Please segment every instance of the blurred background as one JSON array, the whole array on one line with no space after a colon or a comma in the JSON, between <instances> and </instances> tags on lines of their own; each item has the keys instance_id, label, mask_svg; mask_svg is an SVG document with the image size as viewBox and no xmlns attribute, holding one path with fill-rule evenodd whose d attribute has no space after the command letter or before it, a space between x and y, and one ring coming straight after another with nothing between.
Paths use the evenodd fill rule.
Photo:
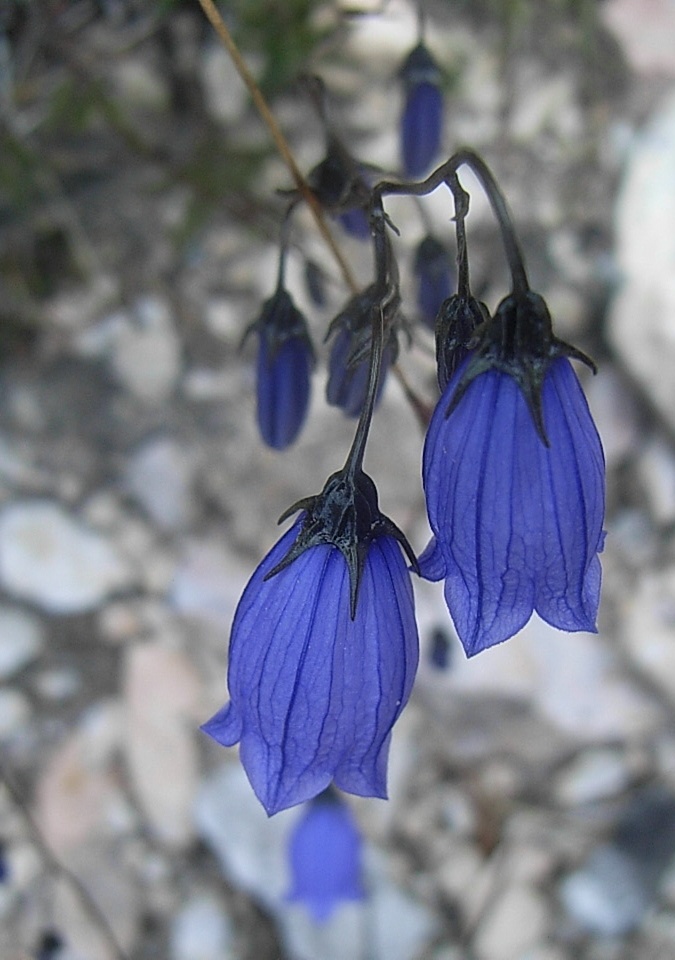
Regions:
<instances>
[{"instance_id":1,"label":"blurred background","mask_svg":"<svg viewBox=\"0 0 675 960\"><path fill-rule=\"evenodd\" d=\"M263 447L255 423L255 348L239 341L275 287L279 230L290 177L197 0L5 0L0 6L0 952L1 960L154 960L665 960L675 955L675 43L673 0L433 0L425 3L427 44L441 68L445 111L439 163L462 145L477 149L491 166L511 205L534 287L547 298L558 334L595 357L599 374L579 370L605 446L609 503L599 635L558 633L536 619L509 642L466 662L437 584L415 583L423 651L415 692L393 735L389 802L347 799L363 837L364 900L337 905L327 922L317 924L302 902L292 902L288 841L301 811L266 819L232 751L219 749L197 729L225 700L227 644L234 606L252 570L277 537L276 518L295 500L316 492L344 460L355 424L325 402L327 325L351 295L306 210L299 215L288 266L288 288L308 319L318 357L309 419L296 444L281 454ZM326 155L325 132L298 77L309 71L325 80L330 125L373 178L400 170L401 65L417 41L417 7L408 1L234 0L220 9L306 173ZM379 487L381 505L421 551L429 535L419 477L423 434L398 379L390 377L373 425L366 466ZM404 313L416 320L414 250L429 228L453 250L450 198L436 194L422 205L393 199L386 206L398 227ZM470 255L475 292L493 308L508 289L503 257L488 207L468 175ZM432 333L413 323L399 360L405 379L429 408L437 398ZM369 247L330 224L359 284L372 280ZM308 256L322 276L326 303L318 307L306 285Z\"/></svg>"}]
</instances>

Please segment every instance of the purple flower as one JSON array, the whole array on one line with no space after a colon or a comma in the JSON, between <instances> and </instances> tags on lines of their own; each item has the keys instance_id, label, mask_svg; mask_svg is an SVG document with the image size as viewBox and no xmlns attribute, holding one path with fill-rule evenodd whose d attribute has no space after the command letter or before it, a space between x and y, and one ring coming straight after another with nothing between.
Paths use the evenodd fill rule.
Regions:
<instances>
[{"instance_id":1,"label":"purple flower","mask_svg":"<svg viewBox=\"0 0 675 960\"><path fill-rule=\"evenodd\" d=\"M442 133L443 115L443 96L441 88L442 75L441 70L424 43L420 43L409 54L400 72L405 92L405 101L401 122L401 149L404 175L411 178L421 177L428 171L439 151Z\"/></svg>"},{"instance_id":2,"label":"purple flower","mask_svg":"<svg viewBox=\"0 0 675 960\"><path fill-rule=\"evenodd\" d=\"M498 309L493 326L480 348L469 356L450 380L432 417L424 448L423 479L433 539L420 560L422 575L429 579L445 579L445 599L468 657L511 636L524 626L534 611L558 629L595 631L601 580L598 552L602 549L604 508L604 459L600 440L582 390L566 355L584 356L552 337L546 304L533 293L525 303L508 297Z\"/></svg>"},{"instance_id":3,"label":"purple flower","mask_svg":"<svg viewBox=\"0 0 675 960\"><path fill-rule=\"evenodd\" d=\"M329 375L326 391L327 402L342 409L349 418L359 416L367 394L372 311L374 307L375 287L370 286L349 301L342 312L332 320L326 339L335 336L329 359ZM381 397L389 368L396 359L398 347L394 328L400 300L397 296L389 304L385 313L386 336L383 351L376 404Z\"/></svg>"},{"instance_id":4,"label":"purple flower","mask_svg":"<svg viewBox=\"0 0 675 960\"><path fill-rule=\"evenodd\" d=\"M289 841L289 856L292 878L288 900L303 902L314 920L320 922L327 920L341 901L363 900L365 895L362 879L361 853L362 841L360 833L348 806L331 793L326 792L309 804L295 826Z\"/></svg>"},{"instance_id":5,"label":"purple flower","mask_svg":"<svg viewBox=\"0 0 675 960\"><path fill-rule=\"evenodd\" d=\"M346 416L355 418L359 416L364 403L367 391L369 362L367 357L355 362L350 363L349 359L354 347L354 334L347 328L341 328L336 335L329 359L329 377L326 390L327 403L340 408ZM380 401L386 380L387 374L395 353L394 347L390 343L383 353L382 363L376 403Z\"/></svg>"},{"instance_id":6,"label":"purple flower","mask_svg":"<svg viewBox=\"0 0 675 960\"><path fill-rule=\"evenodd\" d=\"M332 782L345 791L364 796L386 797L386 766L391 729L409 697L417 665L418 640L410 578L400 545L413 557L401 532L379 511L374 483L360 471L355 477L344 470L330 477L322 493L291 508L305 510L293 527L275 545L252 576L239 603L232 628L228 674L230 702L202 728L225 747L241 741L240 757L256 794L270 815L316 796Z\"/></svg>"},{"instance_id":7,"label":"purple flower","mask_svg":"<svg viewBox=\"0 0 675 960\"><path fill-rule=\"evenodd\" d=\"M329 133L326 155L322 161L309 172L307 180L316 198L323 208L336 217L346 232L358 239L364 240L370 238L370 226L368 218L368 205L370 197L370 186L363 165L353 158L336 136Z\"/></svg>"},{"instance_id":8,"label":"purple flower","mask_svg":"<svg viewBox=\"0 0 675 960\"><path fill-rule=\"evenodd\" d=\"M357 207L346 211L338 215L338 219L345 232L357 239L362 240L366 240L370 238L370 226L366 209L362 207Z\"/></svg>"},{"instance_id":9,"label":"purple flower","mask_svg":"<svg viewBox=\"0 0 675 960\"><path fill-rule=\"evenodd\" d=\"M304 423L308 409L310 392L310 375L313 364L313 352L304 316L295 306L288 292L281 285L272 297L264 303L260 318L250 327L247 334L255 329L259 336L257 367L257 417L261 436L266 444L276 450L283 450L295 441Z\"/></svg>"},{"instance_id":10,"label":"purple flower","mask_svg":"<svg viewBox=\"0 0 675 960\"><path fill-rule=\"evenodd\" d=\"M450 254L446 247L434 236L428 235L423 238L416 251L414 261L414 271L418 284L417 303L422 320L433 331L437 315L445 300L450 297L452 281L452 268Z\"/></svg>"}]
</instances>

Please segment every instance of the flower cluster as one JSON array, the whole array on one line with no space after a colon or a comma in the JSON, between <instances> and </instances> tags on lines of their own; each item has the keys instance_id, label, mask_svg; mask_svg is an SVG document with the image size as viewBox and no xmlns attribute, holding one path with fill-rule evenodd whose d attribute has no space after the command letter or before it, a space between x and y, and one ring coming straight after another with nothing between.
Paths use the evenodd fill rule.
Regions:
<instances>
[{"instance_id":1,"label":"flower cluster","mask_svg":"<svg viewBox=\"0 0 675 960\"><path fill-rule=\"evenodd\" d=\"M326 339L332 339L326 399L359 422L344 466L330 476L319 494L300 500L281 519L299 515L254 571L237 608L232 628L228 672L229 701L202 729L223 746L240 745L240 757L255 793L270 815L318 796L332 784L357 796L386 797L387 760L392 728L411 695L419 651L410 570L430 580L443 580L447 607L467 657L517 634L535 612L554 627L569 631L595 631L599 603L604 511L604 460L601 444L571 360L594 365L584 354L555 337L546 301L531 289L506 202L486 164L470 150L458 152L421 182L380 182L371 188L363 169L329 131L325 158L307 178L315 198L331 216L354 216L372 237L375 278L364 290L355 292L329 327ZM407 329L385 198L393 195L422 196L445 186L453 196L457 270L452 269L448 245L427 230L414 255L419 320L434 329L440 395L424 441L422 477L432 538L418 561L400 529L380 509L376 485L362 467L373 414L388 372L397 361L400 331ZM264 441L279 451L295 440L306 415L313 353L306 323L283 284L290 218L300 199L294 194L284 223L277 288L252 328L258 335L258 421ZM461 166L470 167L485 191L498 221L513 287L493 313L471 293L465 224L470 199L457 178ZM402 128L404 168L413 177L425 172L439 148L442 112L440 71L421 39L401 71L406 97ZM304 840L316 831L331 850L341 813L326 805L311 807L292 849L298 873L292 897L308 898L302 874L310 875ZM347 865L335 889L319 892L312 908L317 918L328 913L335 898L361 889ZM322 300L321 273L307 268L313 301ZM451 659L443 642L431 656L441 666Z\"/></svg>"}]
</instances>

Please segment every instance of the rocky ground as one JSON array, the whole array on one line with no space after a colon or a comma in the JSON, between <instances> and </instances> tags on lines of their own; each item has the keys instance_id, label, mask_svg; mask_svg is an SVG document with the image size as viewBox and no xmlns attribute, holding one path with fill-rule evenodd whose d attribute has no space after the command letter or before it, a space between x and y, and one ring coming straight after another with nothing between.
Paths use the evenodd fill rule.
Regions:
<instances>
[{"instance_id":1,"label":"rocky ground","mask_svg":"<svg viewBox=\"0 0 675 960\"><path fill-rule=\"evenodd\" d=\"M59 932L62 959L104 960L115 955L91 895L127 956L142 960L664 960L675 955L675 99L674 12L668 0L565 3L428 2L429 44L448 72L446 151L470 144L490 162L512 205L535 287L547 297L560 334L596 357L600 373L583 379L607 454L608 511L599 635L561 634L536 620L511 641L466 662L436 585L415 584L423 652L416 689L393 739L389 802L353 801L366 842L367 902L345 905L322 927L284 899L289 886L286 844L297 810L266 819L232 751L218 749L196 729L224 700L228 625L251 570L276 537L276 518L291 502L316 491L343 460L354 426L324 402L326 325L348 297L338 271L306 216L296 239L328 276L328 304L319 310L307 297L299 252L291 257L289 285L309 319L319 355L310 420L297 445L282 455L262 448L254 423L252 349L238 350L241 336L273 289L281 202L274 192L290 178L196 2L7 3L0 11L0 722L1 959L37 958L45 931ZM333 121L358 157L389 171L396 166L400 96L394 73L415 39L415 11L403 0L383 4L318 3L308 20L255 21L252 3L240 38L305 171L323 156L322 132L293 79L301 65L322 74L329 86ZM419 476L423 435L398 383L392 377L376 419L367 462L385 508L421 550L428 535ZM486 205L472 189L471 254L475 287L492 307L507 290L498 239ZM432 338L420 330L399 363L427 405L435 402ZM424 230L416 208L401 201L387 207L400 228L403 289L411 315L410 252ZM370 279L363 245L334 231L360 282ZM450 636L450 664L439 671L427 655L438 629ZM424 207L437 229L450 233L448 201L437 197Z\"/></svg>"}]
</instances>

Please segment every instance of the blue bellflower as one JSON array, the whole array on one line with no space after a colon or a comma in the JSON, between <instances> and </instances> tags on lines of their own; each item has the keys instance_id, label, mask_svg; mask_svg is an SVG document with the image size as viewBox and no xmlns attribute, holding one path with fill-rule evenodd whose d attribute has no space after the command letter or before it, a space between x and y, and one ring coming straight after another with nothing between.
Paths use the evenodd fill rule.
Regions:
<instances>
[{"instance_id":1,"label":"blue bellflower","mask_svg":"<svg viewBox=\"0 0 675 960\"><path fill-rule=\"evenodd\" d=\"M241 743L240 757L255 793L270 815L316 796L333 781L341 789L358 795L385 797L387 759L391 729L409 697L418 661L418 639L411 582L401 546L417 566L402 532L379 512L375 485L361 470L354 476L345 469L330 477L320 495L299 502L285 516L299 509L304 510L297 522L274 546L251 577L236 611L231 634L228 674L230 702L201 728L223 746Z\"/></svg>"},{"instance_id":2,"label":"blue bellflower","mask_svg":"<svg viewBox=\"0 0 675 960\"><path fill-rule=\"evenodd\" d=\"M343 901L363 900L365 895L362 877L362 841L360 833L349 807L332 792L326 791L307 806L291 834L289 845L289 856L292 879L288 900L303 902L315 922L327 921L336 907Z\"/></svg>"},{"instance_id":3,"label":"blue bellflower","mask_svg":"<svg viewBox=\"0 0 675 960\"><path fill-rule=\"evenodd\" d=\"M314 359L306 321L283 286L279 286L273 296L264 303L260 318L252 324L245 336L255 330L259 336L257 367L257 418L261 436L266 444L275 450L283 450L295 441L304 423L308 410L310 394L310 375Z\"/></svg>"},{"instance_id":4,"label":"blue bellflower","mask_svg":"<svg viewBox=\"0 0 675 960\"><path fill-rule=\"evenodd\" d=\"M419 244L415 253L413 270L418 284L417 306L422 320L432 330L442 304L451 296L452 278L451 260L449 250L435 237L427 234Z\"/></svg>"},{"instance_id":5,"label":"blue bellflower","mask_svg":"<svg viewBox=\"0 0 675 960\"><path fill-rule=\"evenodd\" d=\"M423 474L428 513L434 537L419 562L424 577L445 580L445 599L468 657L517 633L535 611L556 629L595 631L601 580L598 552L602 549L604 508L604 457L599 437L568 355L587 360L582 354L553 337L544 300L528 290L527 302L510 297L503 300L480 345L460 366L449 381L433 415L425 443Z\"/></svg>"},{"instance_id":6,"label":"blue bellflower","mask_svg":"<svg viewBox=\"0 0 675 960\"><path fill-rule=\"evenodd\" d=\"M368 388L370 340L371 336L371 318L376 292L375 286L371 285L349 301L344 309L331 323L326 339L334 336L328 366L329 376L326 389L326 396L328 404L339 407L348 417L358 417L364 404ZM395 297L388 305L385 312L385 322L387 329L382 356L376 403L380 400L390 366L395 362L398 352L395 325L400 299Z\"/></svg>"},{"instance_id":7,"label":"blue bellflower","mask_svg":"<svg viewBox=\"0 0 675 960\"><path fill-rule=\"evenodd\" d=\"M318 201L324 209L336 217L345 231L356 239L365 240L370 237L370 226L367 212L370 198L370 187L362 165L349 153L335 134L329 133L327 139L327 152L323 160L311 170L308 176L308 183Z\"/></svg>"},{"instance_id":8,"label":"blue bellflower","mask_svg":"<svg viewBox=\"0 0 675 960\"><path fill-rule=\"evenodd\" d=\"M400 76L404 86L405 100L401 121L401 150L404 175L410 178L422 177L428 171L440 149L443 121L443 95L441 87L442 77L441 70L424 43L419 43L409 54L400 71Z\"/></svg>"}]
</instances>

